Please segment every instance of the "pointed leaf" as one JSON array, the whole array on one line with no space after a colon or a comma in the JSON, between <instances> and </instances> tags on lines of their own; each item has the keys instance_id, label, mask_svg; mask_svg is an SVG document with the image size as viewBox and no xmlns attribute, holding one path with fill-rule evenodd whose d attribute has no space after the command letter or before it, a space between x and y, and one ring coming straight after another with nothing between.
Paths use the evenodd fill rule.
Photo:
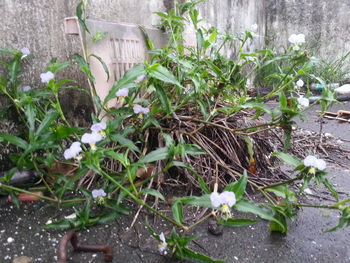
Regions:
<instances>
[{"instance_id":1,"label":"pointed leaf","mask_svg":"<svg viewBox=\"0 0 350 263\"><path fill-rule=\"evenodd\" d=\"M247 173L244 169L243 176L241 176L239 180L226 186L224 189L226 191L230 191L235 193L236 199L237 201L240 200L243 195L245 191L248 179Z\"/></svg>"},{"instance_id":2,"label":"pointed leaf","mask_svg":"<svg viewBox=\"0 0 350 263\"><path fill-rule=\"evenodd\" d=\"M143 189L141 192L141 193L146 194L148 194L156 197L164 201L165 201L165 199L163 195L158 191L154 189Z\"/></svg>"},{"instance_id":3,"label":"pointed leaf","mask_svg":"<svg viewBox=\"0 0 350 263\"><path fill-rule=\"evenodd\" d=\"M143 163L147 163L154 162L160 160L164 160L169 158L169 151L168 147L162 147L164 148L160 148L149 153L145 156L138 162Z\"/></svg>"},{"instance_id":4,"label":"pointed leaf","mask_svg":"<svg viewBox=\"0 0 350 263\"><path fill-rule=\"evenodd\" d=\"M25 150L30 147L29 146L28 143L22 139L18 137L7 134L0 133L0 142L5 141L17 146Z\"/></svg>"},{"instance_id":5,"label":"pointed leaf","mask_svg":"<svg viewBox=\"0 0 350 263\"><path fill-rule=\"evenodd\" d=\"M255 220L243 218L230 218L226 220L222 219L220 219L218 223L222 225L233 227L238 227L252 225L257 223L257 221Z\"/></svg>"}]
</instances>

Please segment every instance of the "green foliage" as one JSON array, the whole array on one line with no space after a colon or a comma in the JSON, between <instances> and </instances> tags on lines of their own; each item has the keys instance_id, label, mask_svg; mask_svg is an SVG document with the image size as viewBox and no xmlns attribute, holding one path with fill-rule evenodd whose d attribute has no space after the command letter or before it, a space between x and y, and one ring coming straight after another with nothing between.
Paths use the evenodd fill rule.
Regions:
<instances>
[{"instance_id":1,"label":"green foliage","mask_svg":"<svg viewBox=\"0 0 350 263\"><path fill-rule=\"evenodd\" d=\"M96 111L92 118L95 125L106 125L94 134L85 127L72 127L66 118L60 104L59 94L62 89L75 87L69 85L73 81L54 78L39 88L22 91L20 78L23 61L22 52L12 50L0 49L8 59L1 62L7 74L0 77L0 92L8 98L12 105L0 108L0 116L13 109L26 129L19 134L0 134L0 142L6 142L18 147L19 153L11 156L16 168L1 180L0 190L9 193L18 204L17 192L22 190L6 184L14 172L23 168L45 171L53 165L62 163L74 167L73 174L52 173L53 183L45 184L50 195L41 198L64 205L83 203L75 219L65 219L46 226L46 228L68 228L81 229L115 220L130 211L122 205L125 199L132 200L177 227L186 231L211 215L220 224L233 227L252 225L258 221L250 219L232 217L231 210L253 214L270 223L270 230L287 233L289 220L295 215L295 207L301 206L297 201L297 195L287 185L300 179L303 183L301 193L312 180L324 184L338 201L337 192L326 178L326 171L307 166L302 161L287 153L291 143L293 119L301 114L302 110L297 100L298 90L294 84L296 80L310 74L311 62L305 50L295 50L291 47L280 53L268 48L251 53L243 52L249 42L254 40L254 34L248 31L235 35L212 28L202 28L196 4L203 1L193 1L178 5L167 13L158 12L162 29L169 34L169 44L161 49L154 49L145 29L141 28L146 38L151 59L128 70L113 86L103 101L97 95L94 84L95 79L90 69L89 60L97 59L105 71L107 81L110 75L108 68L101 58L93 54L74 55L74 60L89 81L92 89L91 99L94 103ZM271 155L293 166L298 175L292 179L261 188L250 178L245 170L238 180L219 187L235 197L235 204L230 208L226 203L215 208L211 199L212 185L217 192L218 181L209 180L186 161L192 156L206 154L199 146L189 142L190 134L186 131L182 132L182 118L192 118L204 125L218 125L212 120L220 114L228 118L246 109L254 113L253 119L264 113L272 119L267 128L281 127L285 133L284 153L278 152ZM171 199L172 219L142 200L146 194L164 201L166 197L161 189L155 190L149 182L174 170L192 174L194 183L201 192L198 196L182 196ZM173 255L179 258L203 262L219 262L186 247L195 238L177 234L175 229L166 240ZM212 209L211 213L189 226L184 221L184 209L190 205ZM254 141L250 132L259 132L260 125L232 131L244 139L249 159L254 160ZM95 197L78 182L94 174L98 180L95 187L106 192L104 196ZM259 190L269 203L258 204L244 198L247 185ZM197 47L187 47L183 34L186 23L192 23L196 33ZM247 81L256 75L254 83L270 89L268 95L251 97ZM335 101L333 92L325 88L320 101L323 113ZM71 62L62 62L52 59L45 70L54 73L71 67ZM77 5L78 20L85 32L89 33L85 19L86 0ZM338 225L329 232L349 225L349 210L338 206L331 208L342 209L343 214ZM279 99L279 105L272 110L263 103L276 95ZM228 60L223 54L224 49L235 47L236 52ZM82 146L72 156L68 154L74 142ZM174 132L174 126L166 127L168 119L172 119L181 127ZM102 32L91 39L96 42L105 36ZM150 229L152 235L160 242L159 235ZM123 91L128 95L116 95ZM96 141L87 141L92 136ZM277 196L278 204L273 195Z\"/></svg>"}]
</instances>

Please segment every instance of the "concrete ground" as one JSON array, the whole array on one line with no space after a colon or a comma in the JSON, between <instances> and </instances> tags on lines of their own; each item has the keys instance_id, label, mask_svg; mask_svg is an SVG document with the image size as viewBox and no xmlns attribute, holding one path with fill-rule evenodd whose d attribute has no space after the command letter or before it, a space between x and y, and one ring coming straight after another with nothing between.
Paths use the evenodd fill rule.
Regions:
<instances>
[{"instance_id":1,"label":"concrete ground","mask_svg":"<svg viewBox=\"0 0 350 263\"><path fill-rule=\"evenodd\" d=\"M222 236L213 236L207 232L207 222L197 226L192 233L201 237L192 245L193 249L218 259L224 259L228 262L293 262L297 263L304 262L350 262L350 228L330 233L323 233L322 231L336 225L339 218L339 212L310 208L304 208L299 211L295 220L289 224L289 234L285 235L270 232L267 223L263 221L255 225L248 227L232 228L226 227ZM66 231L44 231L40 228L49 220L60 219L72 213L71 209L67 208L57 209L44 202L38 202L30 204L24 204L20 210L16 209L2 198L0 204L0 262L8 263L21 256L31 257L33 262L55 262L57 258L57 244ZM114 257L113 262L146 262L150 263L163 262L181 262L158 255L157 244L150 236L145 227L143 219L145 215L141 214L140 219L132 230L126 231L133 217L132 216L124 217L110 224L94 227L78 232L80 243L93 244L107 244L113 247ZM323 156L327 162L328 176L339 192L341 199L349 198L350 188L350 173L348 167L350 167L349 152L344 152L343 156L329 156L341 161L342 167L329 158ZM342 139L344 147L350 148L349 139L350 123L339 123L333 120L325 120L324 131ZM323 188L311 187L314 195L307 195L303 198L305 203L329 203L330 196ZM70 252L70 258L68 262L104 262L102 254L92 253L76 253ZM308 118L303 123L298 121L298 126L311 130L318 131L316 107L307 112ZM158 232L164 231L167 236L171 229L160 218L153 222ZM350 104L335 105L334 111L342 107L349 110Z\"/></svg>"}]
</instances>

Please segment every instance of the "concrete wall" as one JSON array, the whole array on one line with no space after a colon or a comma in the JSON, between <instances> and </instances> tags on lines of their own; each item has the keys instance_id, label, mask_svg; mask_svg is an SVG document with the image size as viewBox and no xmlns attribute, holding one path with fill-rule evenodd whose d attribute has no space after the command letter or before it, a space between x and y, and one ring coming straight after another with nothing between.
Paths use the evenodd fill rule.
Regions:
<instances>
[{"instance_id":1,"label":"concrete wall","mask_svg":"<svg viewBox=\"0 0 350 263\"><path fill-rule=\"evenodd\" d=\"M288 36L294 33L301 33L305 34L308 47L312 50L317 52L320 57L327 58L333 58L350 51L350 22L349 18L350 10L350 0L267 0L265 12L266 20L267 35L270 39L270 43L278 46L283 45L287 45Z\"/></svg>"}]
</instances>

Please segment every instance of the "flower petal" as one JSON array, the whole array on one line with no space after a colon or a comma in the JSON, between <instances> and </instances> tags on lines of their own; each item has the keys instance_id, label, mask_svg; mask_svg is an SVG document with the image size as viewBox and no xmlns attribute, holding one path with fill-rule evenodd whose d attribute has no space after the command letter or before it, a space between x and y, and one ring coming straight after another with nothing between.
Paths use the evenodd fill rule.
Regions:
<instances>
[{"instance_id":1,"label":"flower petal","mask_svg":"<svg viewBox=\"0 0 350 263\"><path fill-rule=\"evenodd\" d=\"M211 203L213 207L217 208L221 206L221 202L220 195L216 192L212 192L214 193L211 193L210 197Z\"/></svg>"},{"instance_id":2,"label":"flower petal","mask_svg":"<svg viewBox=\"0 0 350 263\"><path fill-rule=\"evenodd\" d=\"M317 168L317 169L322 171L323 170L326 168L326 163L325 161L321 159L317 159L315 163L315 168Z\"/></svg>"},{"instance_id":3,"label":"flower petal","mask_svg":"<svg viewBox=\"0 0 350 263\"><path fill-rule=\"evenodd\" d=\"M165 237L163 232L159 235L159 239L164 243L166 243Z\"/></svg>"},{"instance_id":4,"label":"flower petal","mask_svg":"<svg viewBox=\"0 0 350 263\"><path fill-rule=\"evenodd\" d=\"M300 105L304 107L308 107L309 105L309 99L303 97L299 97L297 100Z\"/></svg>"},{"instance_id":5,"label":"flower petal","mask_svg":"<svg viewBox=\"0 0 350 263\"><path fill-rule=\"evenodd\" d=\"M230 207L232 207L236 202L236 198L234 192L228 191L224 191L224 192L220 194L221 204L226 204Z\"/></svg>"},{"instance_id":6,"label":"flower petal","mask_svg":"<svg viewBox=\"0 0 350 263\"><path fill-rule=\"evenodd\" d=\"M314 156L313 156L310 155L306 157L303 161L304 165L307 167L317 167L315 166L316 164L317 158Z\"/></svg>"},{"instance_id":7,"label":"flower petal","mask_svg":"<svg viewBox=\"0 0 350 263\"><path fill-rule=\"evenodd\" d=\"M126 97L128 96L128 92L129 92L128 88L123 88L119 89L116 93L116 96L119 97Z\"/></svg>"}]
</instances>

